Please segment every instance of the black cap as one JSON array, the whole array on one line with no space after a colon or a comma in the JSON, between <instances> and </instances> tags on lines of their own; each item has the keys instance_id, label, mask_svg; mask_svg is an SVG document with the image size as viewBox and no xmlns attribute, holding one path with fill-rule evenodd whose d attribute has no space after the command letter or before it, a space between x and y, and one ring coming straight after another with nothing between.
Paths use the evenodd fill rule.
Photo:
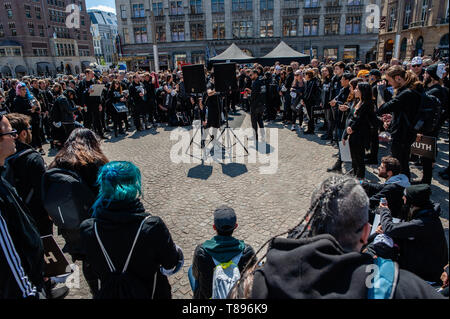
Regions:
<instances>
[{"instance_id":1,"label":"black cap","mask_svg":"<svg viewBox=\"0 0 450 319\"><path fill-rule=\"evenodd\" d=\"M407 201L410 205L418 207L422 207L426 206L430 204L431 189L430 185L426 184L418 184L420 185L415 185L405 188L405 195L407 199Z\"/></svg>"},{"instance_id":2,"label":"black cap","mask_svg":"<svg viewBox=\"0 0 450 319\"><path fill-rule=\"evenodd\" d=\"M224 205L219 207L214 211L214 224L217 230L217 231L222 232L232 231L235 227L237 219L236 216L235 211L231 208L227 206Z\"/></svg>"},{"instance_id":3,"label":"black cap","mask_svg":"<svg viewBox=\"0 0 450 319\"><path fill-rule=\"evenodd\" d=\"M437 76L438 64L434 64L428 67L427 67L425 71L435 80L439 81L440 79L438 75Z\"/></svg>"},{"instance_id":4,"label":"black cap","mask_svg":"<svg viewBox=\"0 0 450 319\"><path fill-rule=\"evenodd\" d=\"M381 72L377 69L372 69L369 73L369 75L371 75L375 76L380 77L382 76Z\"/></svg>"}]
</instances>

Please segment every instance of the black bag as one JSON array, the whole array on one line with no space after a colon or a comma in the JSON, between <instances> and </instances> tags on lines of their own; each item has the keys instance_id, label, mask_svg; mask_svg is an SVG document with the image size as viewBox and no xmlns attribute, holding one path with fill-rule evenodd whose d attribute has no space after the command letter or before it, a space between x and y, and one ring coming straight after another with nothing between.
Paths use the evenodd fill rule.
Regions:
<instances>
[{"instance_id":1,"label":"black bag","mask_svg":"<svg viewBox=\"0 0 450 319\"><path fill-rule=\"evenodd\" d=\"M414 130L417 132L427 134L434 132L438 129L440 121L441 111L442 104L438 98L425 92L426 93L422 93L420 107L414 125Z\"/></svg>"},{"instance_id":2,"label":"black bag","mask_svg":"<svg viewBox=\"0 0 450 319\"><path fill-rule=\"evenodd\" d=\"M44 207L54 223L58 228L66 242L66 246L62 250L71 254L73 258L78 258L75 256L84 255L81 246L79 226L83 220L90 218L89 211L95 201L95 196L92 191L75 172L58 168L51 168L43 175L42 186L42 200Z\"/></svg>"},{"instance_id":3,"label":"black bag","mask_svg":"<svg viewBox=\"0 0 450 319\"><path fill-rule=\"evenodd\" d=\"M155 272L153 284L153 290L151 295L141 280L134 275L127 272L128 266L132 256L134 248L144 223L150 216L143 219L138 229L133 243L122 271L117 270L107 252L100 238L97 227L97 223L94 221L94 228L96 237L109 269L111 273L104 279L102 279L99 291L95 298L100 299L153 299L155 291L157 278L157 272Z\"/></svg>"},{"instance_id":4,"label":"black bag","mask_svg":"<svg viewBox=\"0 0 450 319\"><path fill-rule=\"evenodd\" d=\"M26 149L16 153L7 158L5 162L5 169L2 174L3 176L12 186L17 187L18 180L14 173L15 165L15 161L22 157L23 157L34 152L38 153L35 150L30 148L31 149ZM27 198L23 198L24 202L28 205L34 193L34 189L32 187L26 197Z\"/></svg>"}]
</instances>

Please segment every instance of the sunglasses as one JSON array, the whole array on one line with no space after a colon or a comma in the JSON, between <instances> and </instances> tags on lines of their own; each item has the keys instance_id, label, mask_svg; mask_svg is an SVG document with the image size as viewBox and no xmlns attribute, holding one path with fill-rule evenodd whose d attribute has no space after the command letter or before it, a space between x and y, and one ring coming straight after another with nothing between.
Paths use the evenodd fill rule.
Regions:
<instances>
[{"instance_id":1,"label":"sunglasses","mask_svg":"<svg viewBox=\"0 0 450 319\"><path fill-rule=\"evenodd\" d=\"M17 137L17 132L16 130L12 130L12 131L4 133L1 133L0 136L11 135L13 137Z\"/></svg>"}]
</instances>

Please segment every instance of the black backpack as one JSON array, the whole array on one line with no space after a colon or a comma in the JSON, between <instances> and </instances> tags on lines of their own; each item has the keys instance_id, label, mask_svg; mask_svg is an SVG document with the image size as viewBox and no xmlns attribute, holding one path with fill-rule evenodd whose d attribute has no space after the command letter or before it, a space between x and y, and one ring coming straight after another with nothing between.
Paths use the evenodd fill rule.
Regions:
<instances>
[{"instance_id":1,"label":"black backpack","mask_svg":"<svg viewBox=\"0 0 450 319\"><path fill-rule=\"evenodd\" d=\"M152 216L149 216L143 219L138 229L128 256L122 271L118 270L114 265L103 244L100 238L97 227L97 222L94 220L94 229L96 237L107 264L110 271L106 278L102 278L99 291L95 297L97 299L153 299L156 286L158 272L155 272L153 283L153 290L151 294L147 288L140 279L127 271L135 246L143 226L146 220Z\"/></svg>"},{"instance_id":2,"label":"black backpack","mask_svg":"<svg viewBox=\"0 0 450 319\"><path fill-rule=\"evenodd\" d=\"M421 101L417 116L416 117L413 128L415 132L426 134L434 133L439 127L441 113L441 109L442 105L439 99L434 96L424 92L421 96Z\"/></svg>"},{"instance_id":3,"label":"black backpack","mask_svg":"<svg viewBox=\"0 0 450 319\"><path fill-rule=\"evenodd\" d=\"M95 195L92 191L75 172L68 170L57 168L51 168L43 175L42 186L42 201L48 214L52 219L53 223L58 227L66 243L63 251L70 253L75 258L79 255L84 255L81 246L79 226L83 220L90 218L90 209L95 201Z\"/></svg>"},{"instance_id":4,"label":"black backpack","mask_svg":"<svg viewBox=\"0 0 450 319\"><path fill-rule=\"evenodd\" d=\"M15 163L18 159L28 155L34 152L38 152L31 148L29 148L16 153L6 159L5 164L5 169L2 175L12 186L17 187L19 181L18 180L14 173L15 169ZM25 198L23 198L23 200L27 206L30 202L35 190L32 187L29 192Z\"/></svg>"}]
</instances>

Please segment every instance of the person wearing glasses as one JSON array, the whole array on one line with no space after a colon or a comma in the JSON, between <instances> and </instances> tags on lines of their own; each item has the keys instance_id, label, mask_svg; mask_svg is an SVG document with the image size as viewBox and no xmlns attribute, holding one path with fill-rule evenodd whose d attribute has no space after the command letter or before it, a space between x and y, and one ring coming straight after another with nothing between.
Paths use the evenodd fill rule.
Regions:
<instances>
[{"instance_id":1,"label":"person wearing glasses","mask_svg":"<svg viewBox=\"0 0 450 319\"><path fill-rule=\"evenodd\" d=\"M411 69L416 76L418 77L421 82L423 82L424 78L423 60L422 59L420 56L417 56L413 58L411 62Z\"/></svg>"},{"instance_id":2,"label":"person wearing glasses","mask_svg":"<svg viewBox=\"0 0 450 319\"><path fill-rule=\"evenodd\" d=\"M30 298L34 299L39 298L39 291L41 291L44 285L43 277L44 255L42 242L38 231L35 227L32 220L28 209L14 188L5 180L1 173L0 178L0 281L1 285L0 294L0 299L13 299ZM16 152L16 145L17 131L13 129L6 116L0 115L0 172L4 172L5 160Z\"/></svg>"}]
</instances>

